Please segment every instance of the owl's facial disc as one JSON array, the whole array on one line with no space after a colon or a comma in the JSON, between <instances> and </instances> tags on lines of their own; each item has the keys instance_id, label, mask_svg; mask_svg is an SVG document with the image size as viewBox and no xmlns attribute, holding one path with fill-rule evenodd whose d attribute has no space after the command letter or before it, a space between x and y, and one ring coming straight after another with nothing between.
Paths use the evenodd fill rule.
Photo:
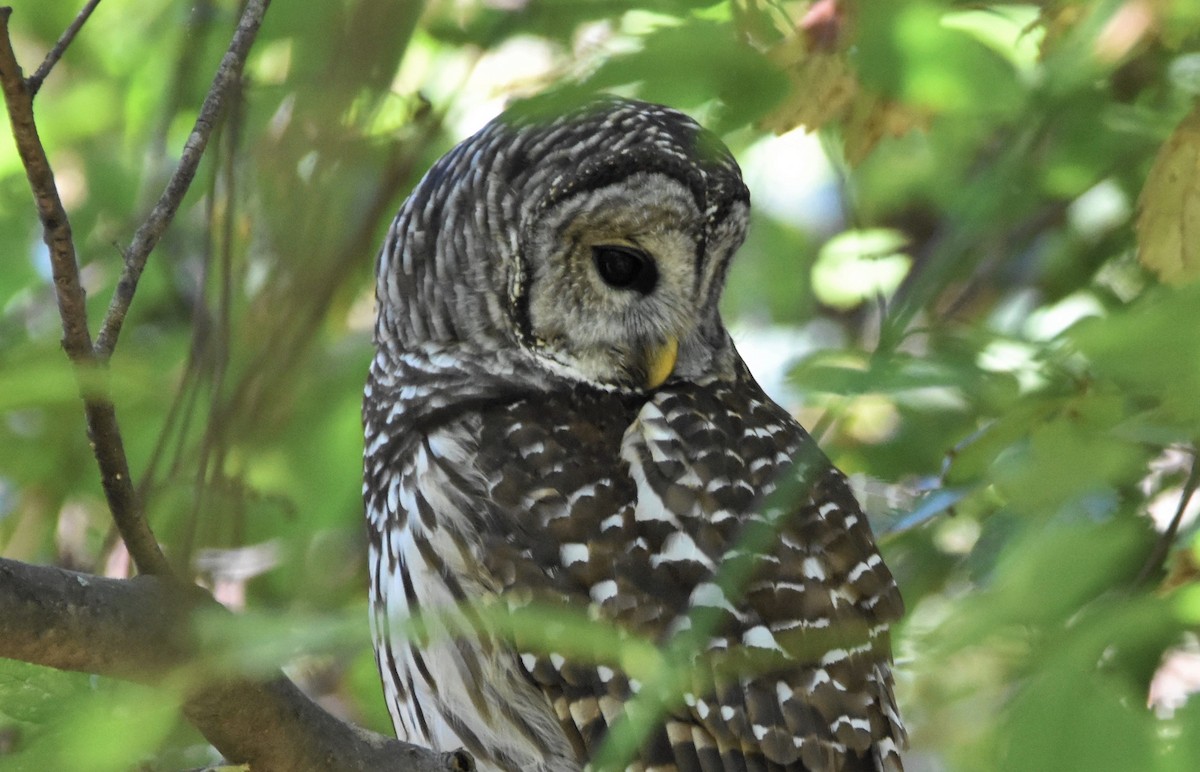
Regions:
<instances>
[{"instance_id":1,"label":"owl's facial disc","mask_svg":"<svg viewBox=\"0 0 1200 772\"><path fill-rule=\"evenodd\" d=\"M590 382L635 390L658 388L672 375L680 359L703 348L696 342L707 302L699 293L709 285L705 275L723 261L702 255L704 220L691 191L669 175L640 172L608 186L578 194L551 207L531 229L523 251L529 279L526 291L529 330L534 353L553 367Z\"/></svg>"}]
</instances>

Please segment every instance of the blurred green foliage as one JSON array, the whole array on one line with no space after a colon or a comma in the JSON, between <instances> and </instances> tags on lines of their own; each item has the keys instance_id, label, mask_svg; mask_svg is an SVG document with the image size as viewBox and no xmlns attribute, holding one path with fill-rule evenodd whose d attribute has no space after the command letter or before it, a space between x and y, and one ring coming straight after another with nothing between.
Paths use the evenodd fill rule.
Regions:
<instances>
[{"instance_id":1,"label":"blurred green foliage","mask_svg":"<svg viewBox=\"0 0 1200 772\"><path fill-rule=\"evenodd\" d=\"M912 733L911 770L1193 770L1200 761L1200 705L1145 707L1165 653L1185 646L1199 623L1197 532L1186 517L1164 571L1147 561L1186 491L1200 424L1200 287L1195 280L1200 146L1185 117L1200 93L1200 14L1191 0L1019 3L516 0L512 2L275 3L248 64L246 80L172 229L152 257L112 366L111 381L136 481L167 552L244 613L237 625L211 623L211 643L248 671L280 664L350 719L388 730L366 635L358 405L370 349L372 259L393 211L431 161L520 93L605 89L675 105L720 131L747 167L757 218L724 300L728 318L742 329L782 328L797 345L785 394L842 468L894 484L889 505L869 507L911 612L896 636L900 699ZM76 237L94 326L119 275L120 252L164 185L240 10L230 0L107 0L89 22L37 97L37 115ZM0 555L118 574L127 569L110 527L66 359L40 230L13 143L0 141L0 461ZM204 742L177 717L172 694L0 660L0 769L169 769L204 763ZM16 0L12 22L17 53L29 73L75 14L74 3ZM817 138L786 145L770 134L803 126Z\"/></svg>"}]
</instances>

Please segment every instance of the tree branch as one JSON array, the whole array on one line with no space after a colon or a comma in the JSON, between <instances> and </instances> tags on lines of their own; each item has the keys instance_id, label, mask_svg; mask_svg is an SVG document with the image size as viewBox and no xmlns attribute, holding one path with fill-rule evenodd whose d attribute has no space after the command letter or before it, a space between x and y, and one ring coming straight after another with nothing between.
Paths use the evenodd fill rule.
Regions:
<instances>
[{"instance_id":1,"label":"tree branch","mask_svg":"<svg viewBox=\"0 0 1200 772\"><path fill-rule=\"evenodd\" d=\"M137 230L130 245L124 252L124 267L105 316L95 346L95 352L103 360L111 355L149 255L173 219L193 180L211 134L220 119L226 98L233 87L239 81L246 59L271 0L249 0L227 51L222 60L181 155L179 164L148 218Z\"/></svg>"},{"instance_id":2,"label":"tree branch","mask_svg":"<svg viewBox=\"0 0 1200 772\"><path fill-rule=\"evenodd\" d=\"M1189 502L1200 484L1200 449L1193 445L1191 452L1193 456L1189 474L1182 488L1176 510L1166 529L1158 537L1152 550L1135 580L1135 585L1143 585L1161 572L1181 523Z\"/></svg>"},{"instance_id":3,"label":"tree branch","mask_svg":"<svg viewBox=\"0 0 1200 772\"><path fill-rule=\"evenodd\" d=\"M257 771L462 772L475 768L470 756L460 751L441 754L376 735L344 723L319 708L282 674L264 683L206 670L190 632L193 609L219 606L197 589L177 583L144 517L133 487L103 365L112 352L148 256L171 221L189 187L228 93L236 82L270 0L250 0L183 152L180 164L159 201L125 252L125 266L94 347L88 328L86 305L70 224L33 118L33 94L99 0L88 3L30 81L24 79L11 45L8 26L12 8L0 8L0 85L49 250L66 351L74 365L91 441L112 515L140 573L166 576L115 580L0 559L0 656L55 668L119 677L151 684L186 683L183 713L221 753L234 762L248 763Z\"/></svg>"},{"instance_id":4,"label":"tree branch","mask_svg":"<svg viewBox=\"0 0 1200 772\"><path fill-rule=\"evenodd\" d=\"M0 656L53 668L106 675L158 686L186 679L184 714L229 761L249 764L257 772L280 770L301 772L465 772L475 767L466 752L439 753L378 735L344 723L323 710L281 674L266 683L214 674L201 658L190 631L194 610L220 608L198 588L184 588L171 581L145 575L129 580L110 579L0 558Z\"/></svg>"},{"instance_id":5,"label":"tree branch","mask_svg":"<svg viewBox=\"0 0 1200 772\"><path fill-rule=\"evenodd\" d=\"M80 283L73 240L69 221L57 190L52 170L39 137L32 110L32 98L14 54L9 36L8 23L12 8L0 8L0 80L18 151L28 179L43 228L43 238L50 252L52 271L64 334L63 345L72 360L78 360L90 353L91 345L87 324L84 292Z\"/></svg>"},{"instance_id":6,"label":"tree branch","mask_svg":"<svg viewBox=\"0 0 1200 772\"><path fill-rule=\"evenodd\" d=\"M45 79L55 65L61 58L72 41L101 0L90 0L64 32L33 75L28 78L26 85L31 97L36 95Z\"/></svg>"},{"instance_id":7,"label":"tree branch","mask_svg":"<svg viewBox=\"0 0 1200 772\"><path fill-rule=\"evenodd\" d=\"M23 77L11 45L8 26L11 8L0 8L0 82L16 143L43 227L43 239L49 249L56 296L63 327L63 347L74 365L77 384L85 405L87 428L111 513L140 572L169 575L170 567L144 518L130 479L129 469L106 380L93 351L87 320L85 294L80 281L78 263L69 220L58 193L53 172L40 139L33 114L32 95Z\"/></svg>"}]
</instances>

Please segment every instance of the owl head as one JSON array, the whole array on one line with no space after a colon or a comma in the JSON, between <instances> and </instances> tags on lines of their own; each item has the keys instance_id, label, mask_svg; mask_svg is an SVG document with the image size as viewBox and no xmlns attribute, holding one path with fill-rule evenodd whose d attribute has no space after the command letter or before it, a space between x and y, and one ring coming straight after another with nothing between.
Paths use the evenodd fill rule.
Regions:
<instances>
[{"instance_id":1,"label":"owl head","mask_svg":"<svg viewBox=\"0 0 1200 772\"><path fill-rule=\"evenodd\" d=\"M393 224L378 265L376 344L402 352L431 344L459 346L477 356L519 350L553 375L618 390L641 391L656 388L673 376L687 379L731 374L736 356L716 309L728 264L744 237L750 198L735 160L717 138L681 112L648 103L607 97L551 114L537 106L512 109L457 146L434 165L410 195Z\"/></svg>"}]
</instances>

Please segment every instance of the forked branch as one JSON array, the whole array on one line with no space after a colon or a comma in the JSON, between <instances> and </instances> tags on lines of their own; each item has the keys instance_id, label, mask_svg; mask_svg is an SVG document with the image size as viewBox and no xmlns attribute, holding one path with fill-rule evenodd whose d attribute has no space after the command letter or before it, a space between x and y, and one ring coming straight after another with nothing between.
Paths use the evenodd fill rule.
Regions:
<instances>
[{"instance_id":1,"label":"forked branch","mask_svg":"<svg viewBox=\"0 0 1200 772\"><path fill-rule=\"evenodd\" d=\"M129 247L124 250L124 267L105 316L95 346L96 355L106 360L113 351L148 257L173 219L194 178L212 132L219 122L228 96L240 80L246 59L271 0L249 0L229 46L222 60L180 157L180 162L151 213L137 230Z\"/></svg>"},{"instance_id":2,"label":"forked branch","mask_svg":"<svg viewBox=\"0 0 1200 772\"><path fill-rule=\"evenodd\" d=\"M140 573L170 574L170 567L144 518L130 478L129 468L106 379L99 373L88 327L85 295L80 279L79 267L69 219L59 195L52 168L40 139L33 113L33 94L22 74L11 44L8 23L13 9L0 7L0 81L15 140L43 228L43 239L48 246L57 301L63 328L63 345L75 368L80 394L84 402L87 430L100 471L102 484L112 516Z\"/></svg>"},{"instance_id":3,"label":"forked branch","mask_svg":"<svg viewBox=\"0 0 1200 772\"><path fill-rule=\"evenodd\" d=\"M85 6L64 32L45 58L35 73L27 79L26 85L31 97L36 95L44 81L54 66L61 58L70 44L101 0L89 0Z\"/></svg>"},{"instance_id":4,"label":"forked branch","mask_svg":"<svg viewBox=\"0 0 1200 772\"><path fill-rule=\"evenodd\" d=\"M154 684L184 682L184 714L226 758L261 771L464 772L474 766L465 753L441 754L376 735L339 721L316 705L280 673L267 681L254 681L206 669L191 635L193 608L217 605L200 590L172 580L169 566L140 510L104 371L149 254L173 218L195 174L211 132L219 120L226 97L235 85L270 0L250 0L184 149L179 166L147 221L138 229L125 255L125 266L95 346L89 333L84 292L70 224L34 120L33 96L99 0L90 1L32 77L26 81L12 49L8 23L13 9L0 7L0 86L49 250L65 349L75 368L88 429L110 510L141 576L131 580L108 579L0 559L0 657L56 668L126 678Z\"/></svg>"}]
</instances>

